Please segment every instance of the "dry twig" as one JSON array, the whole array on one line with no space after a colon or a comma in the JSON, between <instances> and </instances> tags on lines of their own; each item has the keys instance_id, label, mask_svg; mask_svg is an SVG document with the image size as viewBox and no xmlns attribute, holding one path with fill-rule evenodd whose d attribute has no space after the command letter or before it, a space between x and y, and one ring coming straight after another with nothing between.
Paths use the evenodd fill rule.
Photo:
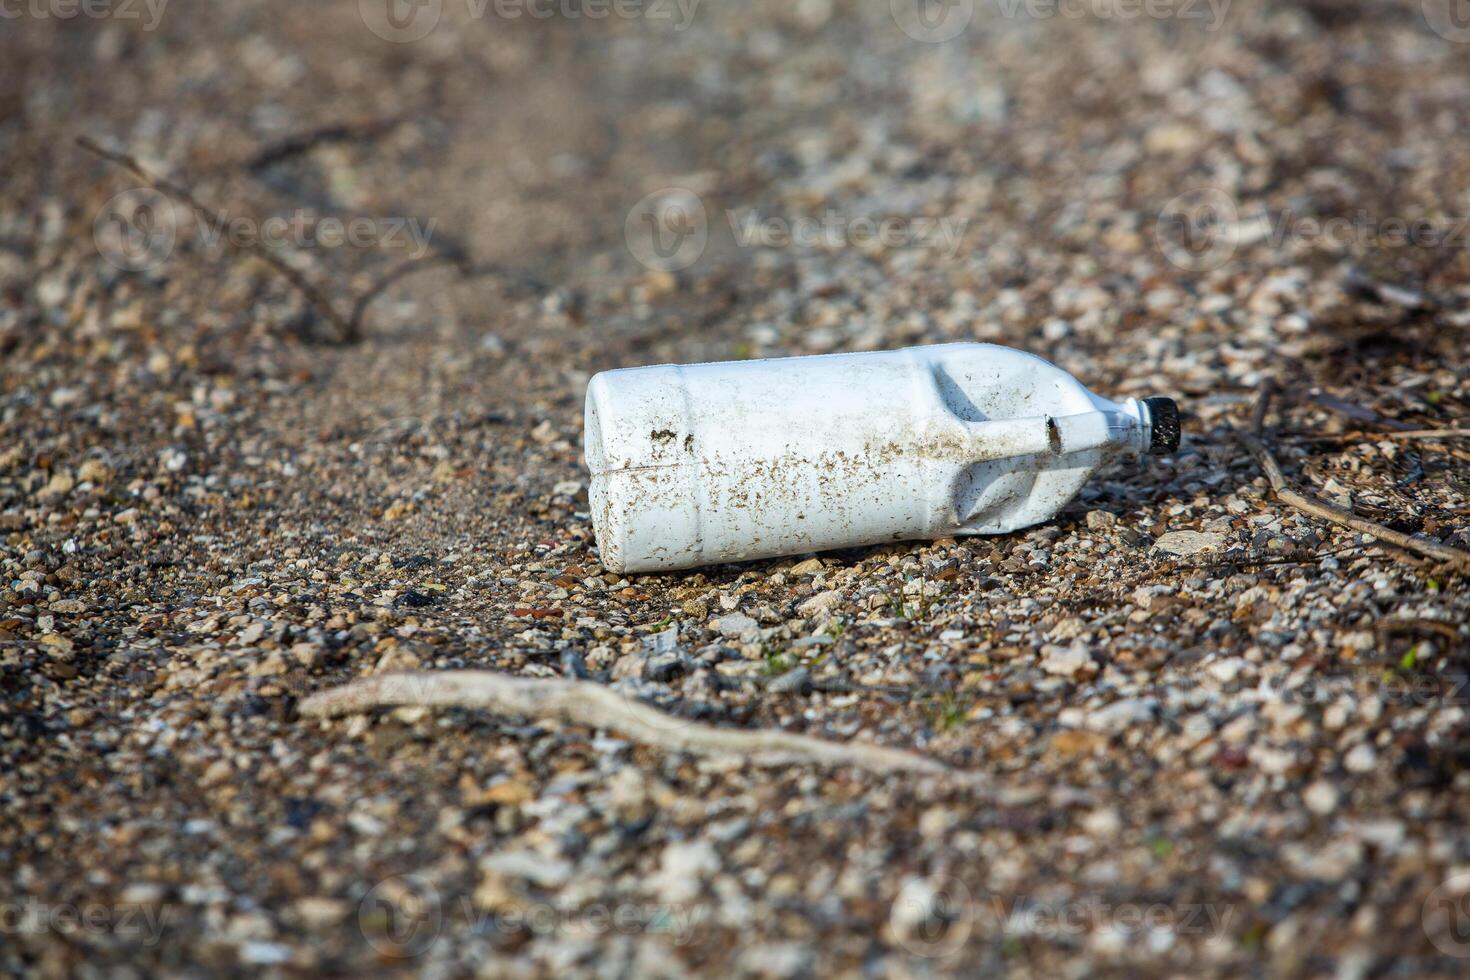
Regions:
<instances>
[{"instance_id":1,"label":"dry twig","mask_svg":"<svg viewBox=\"0 0 1470 980\"><path fill-rule=\"evenodd\" d=\"M1319 391L1307 395L1307 401L1327 410L1339 414L1356 422L1380 426L1387 429L1404 431L1414 429L1412 424L1386 415L1376 410L1324 392Z\"/></svg>"},{"instance_id":2,"label":"dry twig","mask_svg":"<svg viewBox=\"0 0 1470 980\"><path fill-rule=\"evenodd\" d=\"M297 270L284 261L275 251L256 240L237 241L229 235L222 239L235 249L258 257L294 286L334 329L340 343L356 342L360 335L360 324L343 317L326 297ZM125 169L150 188L185 205L206 222L218 226L225 221L218 213L198 200L189 189L169 179L155 175L132 156L105 148L87 136L79 136L77 140L78 145L102 159Z\"/></svg>"},{"instance_id":3,"label":"dry twig","mask_svg":"<svg viewBox=\"0 0 1470 980\"><path fill-rule=\"evenodd\" d=\"M1383 440L1437 440L1457 438L1470 438L1470 428L1443 428L1441 429L1416 429L1381 432L1373 432L1356 430L1339 433L1292 433L1292 439L1304 442L1342 442L1364 440L1374 441Z\"/></svg>"},{"instance_id":4,"label":"dry twig","mask_svg":"<svg viewBox=\"0 0 1470 980\"><path fill-rule=\"evenodd\" d=\"M253 174L284 161L308 152L320 145L369 141L387 135L404 122L403 117L388 117L330 124L287 137L256 152L246 163L246 168Z\"/></svg>"},{"instance_id":5,"label":"dry twig","mask_svg":"<svg viewBox=\"0 0 1470 980\"><path fill-rule=\"evenodd\" d=\"M450 256L432 255L417 259L410 259L381 277L362 293L355 302L350 320L355 332L360 333L363 320L370 305L393 285L406 277L437 266L450 265L460 270L464 275L464 264L458 259Z\"/></svg>"},{"instance_id":6,"label":"dry twig","mask_svg":"<svg viewBox=\"0 0 1470 980\"><path fill-rule=\"evenodd\" d=\"M1452 649L1462 646L1463 641L1458 630L1454 624L1425 618L1391 616L1373 622L1374 632L1385 634L1397 633L1422 635L1432 633L1445 639Z\"/></svg>"},{"instance_id":7,"label":"dry twig","mask_svg":"<svg viewBox=\"0 0 1470 980\"><path fill-rule=\"evenodd\" d=\"M965 775L935 760L901 750L856 742L840 743L783 731L723 729L674 717L596 683L559 678L521 678L479 669L381 674L313 695L299 705L302 716L333 718L384 706L463 707L484 708L500 714L548 719L614 731L641 744L694 755L736 757L758 766L767 767L806 763L835 767L852 767L880 774L904 772L958 776Z\"/></svg>"},{"instance_id":8,"label":"dry twig","mask_svg":"<svg viewBox=\"0 0 1470 980\"><path fill-rule=\"evenodd\" d=\"M1360 517L1351 511L1294 490L1287 482L1276 459L1263 442L1264 424L1274 389L1273 383L1268 379L1262 386L1249 431L1235 430L1236 435L1257 460L1278 499L1284 503L1304 512L1369 535L1387 543L1445 562L1463 571L1470 571L1470 553L1418 535L1408 535L1378 523Z\"/></svg>"},{"instance_id":9,"label":"dry twig","mask_svg":"<svg viewBox=\"0 0 1470 980\"><path fill-rule=\"evenodd\" d=\"M273 249L258 241L238 242L225 235L224 240L234 248L259 257L297 289L333 328L337 343L354 343L361 339L366 315L371 304L396 283L419 272L445 265L453 266L463 278L480 275L500 276L518 289L545 289L544 283L494 265L475 268L463 254L439 254L406 261L375 280L354 302L350 316L344 317L330 300L298 271L282 260ZM196 198L189 189L171 180L153 174L132 156L105 148L83 135L76 140L80 146L103 159L127 170L152 189L188 207L207 222L217 225L223 223L221 216ZM295 152L301 152L324 140L353 138L359 131L348 127L329 128L321 132L307 135L290 144L275 148L267 154L266 165ZM397 125L390 121L382 126Z\"/></svg>"}]
</instances>

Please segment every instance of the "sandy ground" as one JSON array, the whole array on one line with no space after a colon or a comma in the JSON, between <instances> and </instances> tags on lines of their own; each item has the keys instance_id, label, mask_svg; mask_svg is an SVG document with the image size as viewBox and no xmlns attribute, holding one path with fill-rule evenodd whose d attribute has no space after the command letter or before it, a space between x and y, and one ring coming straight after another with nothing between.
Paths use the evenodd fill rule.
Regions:
<instances>
[{"instance_id":1,"label":"sandy ground","mask_svg":"<svg viewBox=\"0 0 1470 980\"><path fill-rule=\"evenodd\" d=\"M1107 4L790 2L561 4L545 19L516 4L346 2L102 3L26 0L0 26L0 971L45 976L361 975L377 969L440 976L1166 975L1455 976L1470 968L1465 575L1283 507L1233 436L1267 375L1283 388L1266 432L1291 481L1397 529L1468 548L1466 440L1396 436L1469 419L1470 37L1439 3L1154 3L1142 17ZM1111 466L1050 524L1007 537L890 546L658 576L617 576L599 566L580 459L582 389L592 372L621 365L870 349L973 338L1039 352L1108 396L1173 395L1187 411L1180 453ZM698 759L583 726L464 710L395 709L326 723L298 715L300 699L354 677L414 668L482 667L535 678L580 674L681 719L878 743L942 760L966 780ZM374 294L352 343L251 249L265 235L342 313L406 261L414 271ZM185 185L226 220L201 223L74 144L84 134Z\"/></svg>"}]
</instances>

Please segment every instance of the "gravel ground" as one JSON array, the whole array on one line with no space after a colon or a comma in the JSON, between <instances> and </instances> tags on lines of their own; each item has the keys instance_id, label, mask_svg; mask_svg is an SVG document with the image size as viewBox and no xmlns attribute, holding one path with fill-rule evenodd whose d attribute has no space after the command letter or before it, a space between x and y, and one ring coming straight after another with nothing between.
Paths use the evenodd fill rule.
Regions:
<instances>
[{"instance_id":1,"label":"gravel ground","mask_svg":"<svg viewBox=\"0 0 1470 980\"><path fill-rule=\"evenodd\" d=\"M1470 43L1438 3L1152 3L1146 17L1106 4L976 3L728 2L569 3L543 19L516 5L432 1L391 22L379 2L100 3L67 20L65 0L29 0L0 32L0 971L37 976L422 973L429 976L1177 975L1454 976L1470 969L1466 578L1283 507L1233 436L1267 375L1282 385L1267 435L1292 481L1390 526L1469 548L1467 440L1393 436L1469 419ZM1007 537L890 546L658 576L613 576L599 566L579 456L583 388L593 371L635 364L871 349L970 338L1042 353L1109 397L1173 395L1187 411L1179 454L1110 467L1050 524ZM535 678L580 673L684 719L904 747L975 774L976 782L712 762L541 719L404 708L329 722L300 718L299 699L355 677L412 668L482 667ZM229 219L201 224L73 143L80 134L135 155ZM373 290L352 342L251 249L252 235L294 239L289 262L344 311ZM355 242L333 246L325 219L371 219Z\"/></svg>"}]
</instances>

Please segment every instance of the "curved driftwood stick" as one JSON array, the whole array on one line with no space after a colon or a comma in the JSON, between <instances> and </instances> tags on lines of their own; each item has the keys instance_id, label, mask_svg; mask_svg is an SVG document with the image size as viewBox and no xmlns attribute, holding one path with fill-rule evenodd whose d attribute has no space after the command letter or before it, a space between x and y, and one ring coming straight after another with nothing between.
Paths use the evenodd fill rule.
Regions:
<instances>
[{"instance_id":1,"label":"curved driftwood stick","mask_svg":"<svg viewBox=\"0 0 1470 980\"><path fill-rule=\"evenodd\" d=\"M900 772L960 776L965 775L931 758L896 749L856 742L840 743L783 731L718 728L672 716L596 683L557 678L522 678L479 669L390 673L370 677L310 696L298 706L303 716L331 718L387 706L460 707L484 708L499 714L548 719L614 731L636 742L658 748L704 756L734 756L757 766L770 767L806 763L835 767L852 767L880 774Z\"/></svg>"},{"instance_id":2,"label":"curved driftwood stick","mask_svg":"<svg viewBox=\"0 0 1470 980\"><path fill-rule=\"evenodd\" d=\"M1269 380L1262 386L1259 400L1254 411L1250 431L1235 429L1235 434L1257 460L1279 501L1306 513L1361 532L1398 547L1445 562L1463 571L1470 571L1470 553L1419 535L1409 535L1361 517L1351 511L1295 490L1288 483L1277 461L1261 439L1274 387Z\"/></svg>"}]
</instances>

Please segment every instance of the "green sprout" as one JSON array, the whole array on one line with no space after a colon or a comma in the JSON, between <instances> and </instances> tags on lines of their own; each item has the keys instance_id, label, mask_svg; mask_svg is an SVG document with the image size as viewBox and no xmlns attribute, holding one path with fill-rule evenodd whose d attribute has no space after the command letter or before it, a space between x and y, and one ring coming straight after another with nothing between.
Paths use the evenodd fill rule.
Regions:
<instances>
[{"instance_id":1,"label":"green sprout","mask_svg":"<svg viewBox=\"0 0 1470 980\"><path fill-rule=\"evenodd\" d=\"M764 676L771 677L779 676L792 670L800 663L797 658L787 653L763 646L761 651L763 660L761 672Z\"/></svg>"},{"instance_id":2,"label":"green sprout","mask_svg":"<svg viewBox=\"0 0 1470 980\"><path fill-rule=\"evenodd\" d=\"M1413 671L1416 667L1418 663L1419 648L1416 643L1408 649L1403 655L1398 664L1400 671L1406 672Z\"/></svg>"},{"instance_id":3,"label":"green sprout","mask_svg":"<svg viewBox=\"0 0 1470 980\"><path fill-rule=\"evenodd\" d=\"M930 726L940 732L948 731L964 723L967 719L969 706L952 693L945 693L936 698L932 703L927 713Z\"/></svg>"}]
</instances>

